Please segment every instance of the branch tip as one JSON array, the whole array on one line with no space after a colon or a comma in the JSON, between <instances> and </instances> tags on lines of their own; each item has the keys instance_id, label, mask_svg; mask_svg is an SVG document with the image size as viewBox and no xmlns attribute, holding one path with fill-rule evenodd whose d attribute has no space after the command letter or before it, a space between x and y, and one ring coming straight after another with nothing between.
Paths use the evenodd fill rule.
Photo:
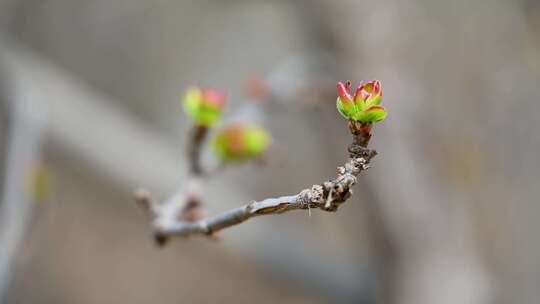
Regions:
<instances>
[{"instance_id":1,"label":"branch tip","mask_svg":"<svg viewBox=\"0 0 540 304\"><path fill-rule=\"evenodd\" d=\"M201 235L215 240L219 231L226 228L237 225L253 217L258 216L283 213L294 210L305 210L318 209L329 212L336 212L341 204L345 203L353 194L351 187L357 182L357 176L364 170L368 170L371 159L377 155L376 151L367 148L371 135L371 124L355 122L349 122L349 127L354 141L348 146L349 158L347 162L337 168L337 176L320 184L316 184L299 192L298 194L267 199L260 201L253 201L243 206L208 217L202 217L202 206L198 193L203 190L197 180L188 186L188 196L182 200L172 199L159 206L152 199L149 192L143 189L135 190L134 197L135 201L145 209L152 219L153 223L155 243L162 248L173 236L180 237L186 237L194 235ZM190 159L195 168L192 172L193 177L200 177L199 157L201 142L207 131L197 127L194 132Z\"/></svg>"}]
</instances>

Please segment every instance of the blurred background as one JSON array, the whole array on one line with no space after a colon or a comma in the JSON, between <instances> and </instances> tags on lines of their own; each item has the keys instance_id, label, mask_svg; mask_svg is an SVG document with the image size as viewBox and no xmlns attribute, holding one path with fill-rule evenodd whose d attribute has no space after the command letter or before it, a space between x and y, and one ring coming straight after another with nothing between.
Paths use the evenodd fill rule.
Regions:
<instances>
[{"instance_id":1,"label":"blurred background","mask_svg":"<svg viewBox=\"0 0 540 304\"><path fill-rule=\"evenodd\" d=\"M540 302L540 168L539 164L540 2L534 0L376 1L320 0L287 1L57 0L0 0L0 303L516 303ZM132 201L132 190L142 186L164 200L186 181L185 150L190 122L182 112L181 97L188 85L201 85L226 90L228 98L224 121L246 116L268 127L275 141L264 167L250 164L223 171L207 182L204 195L208 215L259 199L290 194L334 176L336 167L344 162L350 137L345 122L335 110L335 81L381 79L389 118L376 126L371 144L379 153L354 189L355 195L335 213L297 211L278 216L261 217L224 231L219 242L206 239L175 240L162 250L153 245L149 223ZM252 103L254 83L264 86L267 96L263 102Z\"/></svg>"}]
</instances>

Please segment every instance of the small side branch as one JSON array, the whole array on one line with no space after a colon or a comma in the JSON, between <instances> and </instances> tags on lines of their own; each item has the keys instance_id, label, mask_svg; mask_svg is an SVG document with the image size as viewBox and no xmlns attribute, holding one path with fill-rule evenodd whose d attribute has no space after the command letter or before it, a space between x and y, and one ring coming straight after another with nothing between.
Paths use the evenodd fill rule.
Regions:
<instances>
[{"instance_id":1,"label":"small side branch","mask_svg":"<svg viewBox=\"0 0 540 304\"><path fill-rule=\"evenodd\" d=\"M187 156L188 154L188 160L190 167L190 172L192 175L199 176L203 174L203 170L200 159L202 145L208 133L208 128L204 126L199 125L195 125L191 132L191 138L188 147Z\"/></svg>"},{"instance_id":2,"label":"small side branch","mask_svg":"<svg viewBox=\"0 0 540 304\"><path fill-rule=\"evenodd\" d=\"M193 221L182 219L179 213L179 208L175 208L182 198L174 198L163 204L157 204L146 191L138 191L135 196L135 201L146 209L151 218L155 237L158 244L163 244L170 236L178 236L185 237L193 235L205 235L210 236L223 229L242 223L250 218L263 215L278 214L294 210L318 209L330 212L335 212L341 204L351 197L352 193L351 187L356 183L358 174L369 168L369 162L377 153L373 150L366 148L369 138L368 133L358 137L358 132L353 132L354 141L349 148L350 158L344 165L338 168L336 177L321 184L314 185L294 195L255 201L243 206L212 216ZM356 128L350 125L351 131Z\"/></svg>"}]
</instances>

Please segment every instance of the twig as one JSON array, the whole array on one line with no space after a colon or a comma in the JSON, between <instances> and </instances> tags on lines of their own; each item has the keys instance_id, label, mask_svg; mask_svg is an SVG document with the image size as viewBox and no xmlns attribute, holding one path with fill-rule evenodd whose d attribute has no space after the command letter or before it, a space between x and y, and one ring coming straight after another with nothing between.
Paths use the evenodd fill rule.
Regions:
<instances>
[{"instance_id":1,"label":"twig","mask_svg":"<svg viewBox=\"0 0 540 304\"><path fill-rule=\"evenodd\" d=\"M190 142L189 142L187 154L188 154L188 161L190 166L190 170L192 175L198 176L202 175L204 171L203 172L202 166L200 161L202 144L207 136L208 132L208 128L204 126L198 125L194 125L191 136Z\"/></svg>"},{"instance_id":2,"label":"twig","mask_svg":"<svg viewBox=\"0 0 540 304\"><path fill-rule=\"evenodd\" d=\"M33 166L39 161L43 143L43 134L46 122L46 114L39 102L35 91L28 86L24 86L17 82L10 85L16 89L7 96L10 123L6 154L6 161L2 194L0 205L0 301L4 300L14 269L14 263L24 237L31 215L33 204L31 196L27 188L28 178Z\"/></svg>"},{"instance_id":3,"label":"twig","mask_svg":"<svg viewBox=\"0 0 540 304\"><path fill-rule=\"evenodd\" d=\"M135 198L138 204L144 208L151 219L158 218L157 214L163 214L159 217L162 222L168 223L172 221L181 220L185 222L195 222L202 217L202 212L203 204L201 200L201 180L206 174L202 166L201 161L202 147L208 134L208 127L200 125L194 125L190 136L186 153L190 169L187 187L184 192L179 192L166 203L161 206L152 203L149 193L144 190L138 190L135 194ZM165 245L168 240L167 234L155 233L155 239L156 243L161 246Z\"/></svg>"},{"instance_id":4,"label":"twig","mask_svg":"<svg viewBox=\"0 0 540 304\"><path fill-rule=\"evenodd\" d=\"M314 208L318 208L324 211L333 212L352 195L352 187L355 183L360 172L369 168L369 162L378 153L367 148L370 137L370 124L351 123L349 127L353 136L353 142L348 149L350 156L349 161L337 169L337 177L325 182L303 190L296 195L271 198L260 201L255 201L248 204L219 214L194 221L190 221L178 218L179 206L183 201L177 197L174 197L164 204L157 204L150 196L148 192L141 190L136 193L135 199L138 204L142 205L151 217L156 241L161 245L169 236L211 235L218 231L241 223L252 217L264 215L279 214L294 210L304 210Z\"/></svg>"}]
</instances>

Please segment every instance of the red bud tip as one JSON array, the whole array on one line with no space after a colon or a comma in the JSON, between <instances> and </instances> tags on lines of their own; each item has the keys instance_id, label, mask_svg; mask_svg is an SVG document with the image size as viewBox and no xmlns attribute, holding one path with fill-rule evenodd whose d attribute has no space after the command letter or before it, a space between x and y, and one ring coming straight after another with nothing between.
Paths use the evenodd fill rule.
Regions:
<instances>
[{"instance_id":1,"label":"red bud tip","mask_svg":"<svg viewBox=\"0 0 540 304\"><path fill-rule=\"evenodd\" d=\"M381 96L382 94L381 85L379 81L377 80L373 80L365 84L364 80L360 83L355 91L354 98L357 103L359 101L358 97L359 97L364 101L365 101L372 96Z\"/></svg>"},{"instance_id":2,"label":"red bud tip","mask_svg":"<svg viewBox=\"0 0 540 304\"><path fill-rule=\"evenodd\" d=\"M202 98L203 102L207 103L207 104L215 106L218 108L222 108L225 102L225 94L222 92L217 90L209 89L203 89L202 92Z\"/></svg>"},{"instance_id":3,"label":"red bud tip","mask_svg":"<svg viewBox=\"0 0 540 304\"><path fill-rule=\"evenodd\" d=\"M374 80L373 83L373 94L376 95L382 96L382 89L380 81L376 80Z\"/></svg>"},{"instance_id":4,"label":"red bud tip","mask_svg":"<svg viewBox=\"0 0 540 304\"><path fill-rule=\"evenodd\" d=\"M343 102L352 102L352 98L349 93L350 84L349 80L346 84L347 85L342 84L344 83L338 82L337 86L338 94Z\"/></svg>"}]
</instances>

